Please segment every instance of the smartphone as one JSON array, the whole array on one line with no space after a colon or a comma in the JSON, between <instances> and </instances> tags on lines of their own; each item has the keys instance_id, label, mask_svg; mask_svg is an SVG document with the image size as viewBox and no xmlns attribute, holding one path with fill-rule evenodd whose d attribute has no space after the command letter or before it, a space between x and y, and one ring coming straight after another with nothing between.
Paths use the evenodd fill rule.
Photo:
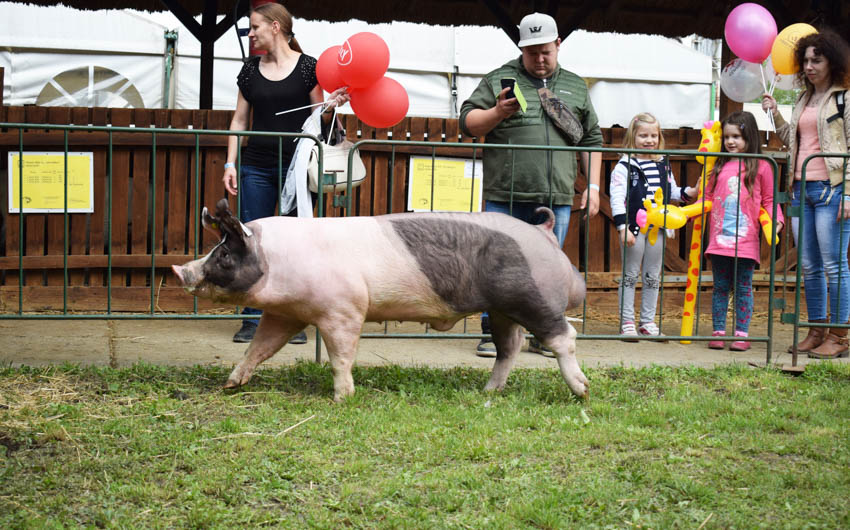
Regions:
<instances>
[{"instance_id":1,"label":"smartphone","mask_svg":"<svg viewBox=\"0 0 850 530\"><path fill-rule=\"evenodd\" d=\"M503 78L500 80L502 89L507 88L511 89L506 94L506 99L516 98L522 112L525 112L527 108L527 103L519 87L516 83L516 78Z\"/></svg>"},{"instance_id":2,"label":"smartphone","mask_svg":"<svg viewBox=\"0 0 850 530\"><path fill-rule=\"evenodd\" d=\"M514 89L516 83L516 79L512 78L503 78L499 81L501 82L501 87L504 91L505 88L511 88L506 94L505 99L512 99L516 97Z\"/></svg>"}]
</instances>

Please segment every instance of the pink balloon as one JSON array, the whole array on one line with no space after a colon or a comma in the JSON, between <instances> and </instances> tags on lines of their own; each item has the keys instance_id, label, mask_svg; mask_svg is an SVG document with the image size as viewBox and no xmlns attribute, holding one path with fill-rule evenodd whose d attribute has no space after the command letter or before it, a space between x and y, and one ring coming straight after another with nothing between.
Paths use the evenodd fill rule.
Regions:
<instances>
[{"instance_id":1,"label":"pink balloon","mask_svg":"<svg viewBox=\"0 0 850 530\"><path fill-rule=\"evenodd\" d=\"M776 23L770 12L760 5L752 3L744 3L734 8L729 14L726 20L724 33L727 44L732 52L741 59L754 63L761 63L770 55L773 43L778 33Z\"/></svg>"},{"instance_id":2,"label":"pink balloon","mask_svg":"<svg viewBox=\"0 0 850 530\"><path fill-rule=\"evenodd\" d=\"M385 128L394 126L404 118L409 107L408 95L403 86L393 79L387 77L383 77L367 88L352 89L350 93L350 103L355 114L366 124L378 128Z\"/></svg>"},{"instance_id":3,"label":"pink balloon","mask_svg":"<svg viewBox=\"0 0 850 530\"><path fill-rule=\"evenodd\" d=\"M330 93L339 88L345 85L339 71L339 67L336 60L340 46L336 45L328 48L321 54L317 62L316 69L316 76L319 83L324 91Z\"/></svg>"},{"instance_id":4,"label":"pink balloon","mask_svg":"<svg viewBox=\"0 0 850 530\"><path fill-rule=\"evenodd\" d=\"M381 37L371 32L360 32L348 38L339 49L337 61L342 79L349 88L365 88L379 80L386 73L390 59L389 48Z\"/></svg>"}]
</instances>

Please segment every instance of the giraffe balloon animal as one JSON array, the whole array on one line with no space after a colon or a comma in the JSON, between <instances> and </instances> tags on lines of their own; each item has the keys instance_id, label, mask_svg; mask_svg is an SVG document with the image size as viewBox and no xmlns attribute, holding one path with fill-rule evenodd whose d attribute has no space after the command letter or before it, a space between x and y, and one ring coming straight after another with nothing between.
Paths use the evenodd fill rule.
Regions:
<instances>
[{"instance_id":1,"label":"giraffe balloon animal","mask_svg":"<svg viewBox=\"0 0 850 530\"><path fill-rule=\"evenodd\" d=\"M691 238L691 243L688 260L688 269L681 330L681 336L693 336L695 306L698 283L698 277L700 273L700 259L703 234L703 228L704 214L695 217ZM702 152L717 152L721 151L722 135L721 121L707 121L701 131L701 141L698 150ZM704 194L705 183L718 157L711 157L697 156L696 160L703 165L702 175L697 184L698 193L697 204L701 202ZM690 344L692 341L682 340L681 344Z\"/></svg>"},{"instance_id":2,"label":"giraffe balloon animal","mask_svg":"<svg viewBox=\"0 0 850 530\"><path fill-rule=\"evenodd\" d=\"M677 229L682 227L691 219L711 211L711 201L701 201L682 207L664 203L663 188L657 188L652 201L648 198L644 199L644 208L637 211L636 222L640 228L640 232L647 235L647 240L652 246L657 242L658 229Z\"/></svg>"}]
</instances>

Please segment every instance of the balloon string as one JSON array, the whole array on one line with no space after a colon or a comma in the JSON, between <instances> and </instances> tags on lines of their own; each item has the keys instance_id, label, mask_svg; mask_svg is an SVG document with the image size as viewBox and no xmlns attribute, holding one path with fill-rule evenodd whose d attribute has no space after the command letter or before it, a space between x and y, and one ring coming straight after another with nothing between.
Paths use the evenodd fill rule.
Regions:
<instances>
[{"instance_id":1,"label":"balloon string","mask_svg":"<svg viewBox=\"0 0 850 530\"><path fill-rule=\"evenodd\" d=\"M324 105L329 102L319 102L319 103L307 105L300 107L286 110L275 113L275 115L279 115L287 113L305 109L314 107L322 105Z\"/></svg>"},{"instance_id":2,"label":"balloon string","mask_svg":"<svg viewBox=\"0 0 850 530\"><path fill-rule=\"evenodd\" d=\"M761 79L763 87L765 93L768 93L768 88L766 82L766 75L763 63L759 65L760 67Z\"/></svg>"}]
</instances>

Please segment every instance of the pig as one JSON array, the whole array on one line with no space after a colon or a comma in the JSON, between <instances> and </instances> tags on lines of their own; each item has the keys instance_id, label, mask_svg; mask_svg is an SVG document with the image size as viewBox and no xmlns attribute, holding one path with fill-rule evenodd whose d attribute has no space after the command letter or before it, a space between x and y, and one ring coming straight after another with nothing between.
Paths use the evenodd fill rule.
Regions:
<instances>
[{"instance_id":1,"label":"pig","mask_svg":"<svg viewBox=\"0 0 850 530\"><path fill-rule=\"evenodd\" d=\"M333 375L335 402L355 393L352 371L363 322L414 321L428 324L443 332L465 317L488 310L497 354L485 391L502 390L524 339L523 327L556 354L562 376L575 396L588 397L588 382L575 357L577 332L564 316L565 310L579 306L585 297L585 281L560 248L553 233L554 215L547 207L538 209L548 217L541 225L532 225L500 213L409 213L364 217L320 218L266 217L244 224L232 215L225 198L217 203L215 217L204 208L202 218L204 227L218 234L221 240L205 257L172 268L180 285L193 295L224 303L264 309L257 331L244 356L229 376L224 388L246 385L258 365L275 354L289 339L310 324L317 326L326 344Z\"/></svg>"}]
</instances>

